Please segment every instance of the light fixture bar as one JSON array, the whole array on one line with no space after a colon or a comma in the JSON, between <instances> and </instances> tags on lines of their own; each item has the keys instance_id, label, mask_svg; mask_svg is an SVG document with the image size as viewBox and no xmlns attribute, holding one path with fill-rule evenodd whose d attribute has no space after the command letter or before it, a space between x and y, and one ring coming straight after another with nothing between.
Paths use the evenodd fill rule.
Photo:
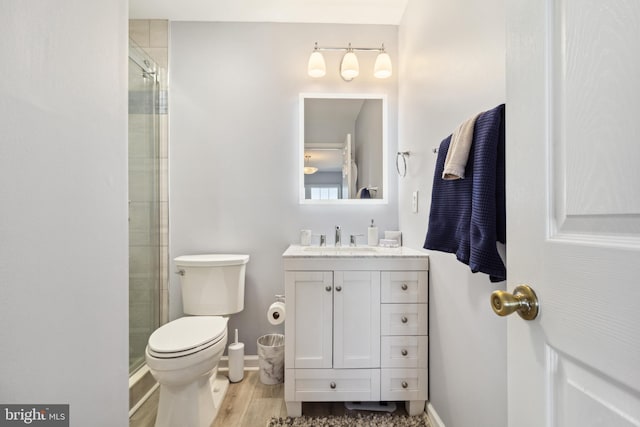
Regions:
<instances>
[{"instance_id":1,"label":"light fixture bar","mask_svg":"<svg viewBox=\"0 0 640 427\"><path fill-rule=\"evenodd\" d=\"M383 48L375 48L353 47L322 47L318 46L314 49L321 51L350 51L348 50L355 51L374 51L379 52L383 50Z\"/></svg>"},{"instance_id":2,"label":"light fixture bar","mask_svg":"<svg viewBox=\"0 0 640 427\"><path fill-rule=\"evenodd\" d=\"M392 66L390 58L386 51L383 43L380 48L364 47L353 47L350 42L347 47L325 46L319 46L316 42L308 63L308 75L315 78L323 77L326 73L326 66L321 51L346 52L341 61L340 66L340 74L343 79L348 82L359 75L359 65L355 52L376 52L378 55L375 62L374 71L374 77L382 79L392 76Z\"/></svg>"}]
</instances>

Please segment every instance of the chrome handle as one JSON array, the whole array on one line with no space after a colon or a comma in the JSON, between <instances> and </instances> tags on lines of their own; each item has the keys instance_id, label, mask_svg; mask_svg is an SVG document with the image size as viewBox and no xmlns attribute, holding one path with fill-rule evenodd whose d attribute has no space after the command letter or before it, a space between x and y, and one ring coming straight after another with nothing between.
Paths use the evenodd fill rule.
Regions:
<instances>
[{"instance_id":1,"label":"chrome handle","mask_svg":"<svg viewBox=\"0 0 640 427\"><path fill-rule=\"evenodd\" d=\"M407 323L408 322L408 318L406 316L402 316L401 318L401 322L403 323Z\"/></svg>"},{"instance_id":2,"label":"chrome handle","mask_svg":"<svg viewBox=\"0 0 640 427\"><path fill-rule=\"evenodd\" d=\"M402 290L405 291L408 289L408 285L405 283L403 283L401 287Z\"/></svg>"},{"instance_id":3,"label":"chrome handle","mask_svg":"<svg viewBox=\"0 0 640 427\"><path fill-rule=\"evenodd\" d=\"M332 290L332 287L330 286L326 286L325 289L328 293L329 292Z\"/></svg>"},{"instance_id":4,"label":"chrome handle","mask_svg":"<svg viewBox=\"0 0 640 427\"><path fill-rule=\"evenodd\" d=\"M330 388L333 389L335 389L337 385L336 384L335 382L331 382L330 384Z\"/></svg>"},{"instance_id":5,"label":"chrome handle","mask_svg":"<svg viewBox=\"0 0 640 427\"><path fill-rule=\"evenodd\" d=\"M517 311L520 316L525 320L532 320L536 318L539 312L539 305L537 297L533 289L526 285L519 285L515 287L513 294L501 290L495 291L491 294L491 304L494 312L500 316L507 316Z\"/></svg>"},{"instance_id":6,"label":"chrome handle","mask_svg":"<svg viewBox=\"0 0 640 427\"><path fill-rule=\"evenodd\" d=\"M403 382L401 384L402 388L406 389L408 387L408 383L406 381L402 381Z\"/></svg>"},{"instance_id":7,"label":"chrome handle","mask_svg":"<svg viewBox=\"0 0 640 427\"><path fill-rule=\"evenodd\" d=\"M402 349L401 352L402 356L406 356L408 355L408 351L406 349Z\"/></svg>"},{"instance_id":8,"label":"chrome handle","mask_svg":"<svg viewBox=\"0 0 640 427\"><path fill-rule=\"evenodd\" d=\"M339 284L338 286L335 287L337 288L335 288L337 292L339 292L343 289L342 288Z\"/></svg>"}]
</instances>

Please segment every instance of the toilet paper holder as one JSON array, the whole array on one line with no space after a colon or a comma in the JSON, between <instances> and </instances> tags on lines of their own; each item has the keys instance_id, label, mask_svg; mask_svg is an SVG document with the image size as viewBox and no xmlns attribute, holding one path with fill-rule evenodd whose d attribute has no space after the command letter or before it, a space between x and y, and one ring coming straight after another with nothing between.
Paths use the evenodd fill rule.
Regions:
<instances>
[{"instance_id":1,"label":"toilet paper holder","mask_svg":"<svg viewBox=\"0 0 640 427\"><path fill-rule=\"evenodd\" d=\"M286 316L285 307L285 295L275 295L276 301L273 303L271 305L267 311L267 315L269 322L273 325L278 325L284 322Z\"/></svg>"}]
</instances>

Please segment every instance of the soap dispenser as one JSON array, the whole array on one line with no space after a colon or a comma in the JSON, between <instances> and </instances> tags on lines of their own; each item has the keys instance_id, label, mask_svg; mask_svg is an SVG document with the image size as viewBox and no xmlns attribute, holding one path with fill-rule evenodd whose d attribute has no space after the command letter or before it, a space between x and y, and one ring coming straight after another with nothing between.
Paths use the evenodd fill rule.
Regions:
<instances>
[{"instance_id":1,"label":"soap dispenser","mask_svg":"<svg viewBox=\"0 0 640 427\"><path fill-rule=\"evenodd\" d=\"M368 245L371 246L377 246L378 244L378 227L374 225L374 221L372 218L371 223L371 224L368 228Z\"/></svg>"}]
</instances>

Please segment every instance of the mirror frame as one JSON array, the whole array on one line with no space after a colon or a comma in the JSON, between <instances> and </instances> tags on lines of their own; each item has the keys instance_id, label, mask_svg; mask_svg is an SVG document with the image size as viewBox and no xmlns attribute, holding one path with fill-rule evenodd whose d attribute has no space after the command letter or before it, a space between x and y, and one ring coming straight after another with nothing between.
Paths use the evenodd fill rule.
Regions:
<instances>
[{"instance_id":1,"label":"mirror frame","mask_svg":"<svg viewBox=\"0 0 640 427\"><path fill-rule=\"evenodd\" d=\"M299 199L299 204L320 205L373 205L388 204L388 194L389 190L388 177L388 111L387 94L339 93L300 93L299 98L299 132L298 155ZM374 199L349 199L327 200L313 200L305 198L304 175L304 167L305 111L304 107L306 99L373 99L382 101L382 179L383 197Z\"/></svg>"}]
</instances>

